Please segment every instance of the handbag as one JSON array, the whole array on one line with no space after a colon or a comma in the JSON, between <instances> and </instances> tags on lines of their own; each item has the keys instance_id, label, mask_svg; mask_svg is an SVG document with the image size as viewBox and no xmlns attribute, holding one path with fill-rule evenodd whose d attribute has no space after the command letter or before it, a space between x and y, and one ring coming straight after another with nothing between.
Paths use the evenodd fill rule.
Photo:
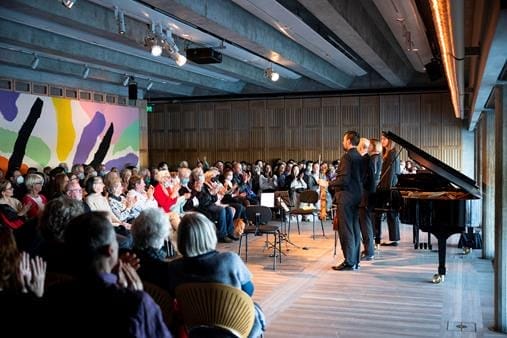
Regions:
<instances>
[{"instance_id":1,"label":"handbag","mask_svg":"<svg viewBox=\"0 0 507 338\"><path fill-rule=\"evenodd\" d=\"M234 222L234 235L238 237L239 237L244 233L245 225L246 225L242 218L237 218Z\"/></svg>"}]
</instances>

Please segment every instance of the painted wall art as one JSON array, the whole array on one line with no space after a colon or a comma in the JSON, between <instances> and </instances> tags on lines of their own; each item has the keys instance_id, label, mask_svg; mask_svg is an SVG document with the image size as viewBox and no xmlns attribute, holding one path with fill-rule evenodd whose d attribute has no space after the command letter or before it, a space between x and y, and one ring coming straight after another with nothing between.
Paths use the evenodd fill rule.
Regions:
<instances>
[{"instance_id":1,"label":"painted wall art","mask_svg":"<svg viewBox=\"0 0 507 338\"><path fill-rule=\"evenodd\" d=\"M63 161L70 167L77 162L92 165L105 164L107 169L114 167L122 168L128 165L137 165L139 160L139 111L137 107L131 107L27 94L0 90L0 168L6 172L19 167L23 173L29 166L41 169L46 166L54 167Z\"/></svg>"}]
</instances>

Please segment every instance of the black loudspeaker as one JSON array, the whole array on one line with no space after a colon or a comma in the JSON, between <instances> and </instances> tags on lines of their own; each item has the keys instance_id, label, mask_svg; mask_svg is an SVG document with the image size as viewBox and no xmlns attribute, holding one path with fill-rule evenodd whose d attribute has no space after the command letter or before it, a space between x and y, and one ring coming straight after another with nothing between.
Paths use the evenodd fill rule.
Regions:
<instances>
[{"instance_id":1,"label":"black loudspeaker","mask_svg":"<svg viewBox=\"0 0 507 338\"><path fill-rule=\"evenodd\" d=\"M134 81L130 81L128 85L128 92L129 100L137 100L137 94L138 90L137 83Z\"/></svg>"},{"instance_id":2,"label":"black loudspeaker","mask_svg":"<svg viewBox=\"0 0 507 338\"><path fill-rule=\"evenodd\" d=\"M436 59L432 59L430 63L426 64L425 67L427 73L430 80L431 81L436 81L442 78L443 74L443 71L441 63L437 60Z\"/></svg>"}]
</instances>

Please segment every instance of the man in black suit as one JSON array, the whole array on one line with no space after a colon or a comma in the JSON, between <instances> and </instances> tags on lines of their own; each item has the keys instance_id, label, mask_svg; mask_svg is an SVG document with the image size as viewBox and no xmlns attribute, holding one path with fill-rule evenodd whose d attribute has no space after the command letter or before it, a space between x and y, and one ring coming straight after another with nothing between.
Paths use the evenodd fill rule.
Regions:
<instances>
[{"instance_id":1,"label":"man in black suit","mask_svg":"<svg viewBox=\"0 0 507 338\"><path fill-rule=\"evenodd\" d=\"M336 179L330 183L331 188L335 190L335 199L339 221L339 236L342 249L344 256L344 261L339 265L333 266L333 270L359 270L360 249L360 243L361 237L358 216L358 209L362 193L362 187L361 170L363 160L357 149L360 137L356 131L347 131L343 137L343 147L346 152L341 158Z\"/></svg>"}]
</instances>

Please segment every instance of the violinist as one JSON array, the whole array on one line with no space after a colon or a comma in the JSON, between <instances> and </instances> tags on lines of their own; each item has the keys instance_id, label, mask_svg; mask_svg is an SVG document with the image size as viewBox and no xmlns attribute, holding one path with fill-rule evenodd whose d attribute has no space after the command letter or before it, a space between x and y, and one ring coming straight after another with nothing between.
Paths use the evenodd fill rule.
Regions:
<instances>
[{"instance_id":1,"label":"violinist","mask_svg":"<svg viewBox=\"0 0 507 338\"><path fill-rule=\"evenodd\" d=\"M362 193L362 185L361 174L362 158L357 150L357 146L359 142L359 134L355 131L346 131L343 137L342 144L345 152L341 157L336 179L329 184L330 188L334 189L335 193L335 200L337 204L337 212L339 220L339 228L338 232L344 257L344 261L340 264L331 268L338 271L355 270L359 270L360 243L361 237L358 221L358 209Z\"/></svg>"}]
</instances>

